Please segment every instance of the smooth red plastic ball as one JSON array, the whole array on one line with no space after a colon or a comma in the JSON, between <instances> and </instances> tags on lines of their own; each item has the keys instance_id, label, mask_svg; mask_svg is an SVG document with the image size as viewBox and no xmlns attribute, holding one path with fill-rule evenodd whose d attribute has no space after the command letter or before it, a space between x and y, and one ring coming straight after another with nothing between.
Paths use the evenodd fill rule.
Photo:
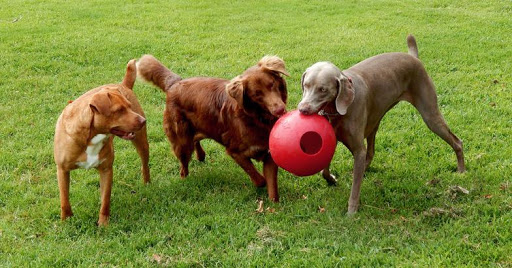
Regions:
<instances>
[{"instance_id":1,"label":"smooth red plastic ball","mask_svg":"<svg viewBox=\"0 0 512 268\"><path fill-rule=\"evenodd\" d=\"M336 137L333 128L326 118L317 114L311 115L303 115L298 110L294 110L281 117L275 124L270 132L269 145L270 153L275 163L282 168L298 176L308 176L316 173L327 167L333 157L336 146Z\"/></svg>"}]
</instances>

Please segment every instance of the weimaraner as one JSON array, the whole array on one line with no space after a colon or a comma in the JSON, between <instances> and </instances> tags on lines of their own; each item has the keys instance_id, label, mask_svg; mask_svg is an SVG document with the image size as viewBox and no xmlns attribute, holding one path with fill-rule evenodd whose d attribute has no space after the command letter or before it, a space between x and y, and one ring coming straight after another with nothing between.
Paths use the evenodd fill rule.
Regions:
<instances>
[{"instance_id":1,"label":"weimaraner","mask_svg":"<svg viewBox=\"0 0 512 268\"><path fill-rule=\"evenodd\" d=\"M341 72L335 65L329 62L318 62L307 69L302 76L301 82L303 91L303 96L298 106L299 111L304 114L320 113L327 117L335 130L337 138L349 149L354 158L353 181L350 198L348 204L348 215L357 212L359 204L360 188L364 173L372 161L374 154L375 137L381 120L385 114L389 110L402 100L410 102L420 113L424 121L431 130L449 144L453 149L457 157L458 172L464 172L465 168L462 141L451 132L439 110L434 85L419 59L415 38L410 34L407 39L409 53L384 53L365 60ZM336 179L326 167L321 173L329 184L336 184ZM367 139L367 148L363 140Z\"/></svg>"}]
</instances>

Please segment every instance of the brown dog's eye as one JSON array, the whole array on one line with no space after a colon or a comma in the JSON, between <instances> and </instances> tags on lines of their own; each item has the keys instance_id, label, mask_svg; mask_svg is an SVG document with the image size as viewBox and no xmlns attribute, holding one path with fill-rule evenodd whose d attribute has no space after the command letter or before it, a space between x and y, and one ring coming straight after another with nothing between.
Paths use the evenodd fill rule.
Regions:
<instances>
[{"instance_id":1,"label":"brown dog's eye","mask_svg":"<svg viewBox=\"0 0 512 268\"><path fill-rule=\"evenodd\" d=\"M327 91L328 90L324 87L320 87L319 90L319 91L323 92L323 93Z\"/></svg>"}]
</instances>

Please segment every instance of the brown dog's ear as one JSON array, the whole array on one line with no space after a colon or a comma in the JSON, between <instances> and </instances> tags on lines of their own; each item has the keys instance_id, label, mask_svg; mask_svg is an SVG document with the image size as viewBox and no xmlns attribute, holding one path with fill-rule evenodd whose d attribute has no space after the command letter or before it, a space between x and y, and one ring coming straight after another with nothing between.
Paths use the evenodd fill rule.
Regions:
<instances>
[{"instance_id":1,"label":"brown dog's ear","mask_svg":"<svg viewBox=\"0 0 512 268\"><path fill-rule=\"evenodd\" d=\"M132 89L137 77L136 61L137 60L133 59L129 61L127 65L126 72L125 76L122 82L123 85L130 89Z\"/></svg>"},{"instance_id":2,"label":"brown dog's ear","mask_svg":"<svg viewBox=\"0 0 512 268\"><path fill-rule=\"evenodd\" d=\"M354 100L355 96L355 92L352 83L347 77L341 76L336 78L336 81L338 85L338 93L335 102L337 112L341 115L345 115L347 112L348 107L351 105Z\"/></svg>"},{"instance_id":3,"label":"brown dog's ear","mask_svg":"<svg viewBox=\"0 0 512 268\"><path fill-rule=\"evenodd\" d=\"M281 84L280 82L279 89L281 96L282 101L286 104L287 102L287 95L288 97L287 91L287 87L286 82L283 78Z\"/></svg>"},{"instance_id":4,"label":"brown dog's ear","mask_svg":"<svg viewBox=\"0 0 512 268\"><path fill-rule=\"evenodd\" d=\"M239 106L243 108L244 89L243 80L241 76L238 76L234 78L226 85L225 89L228 95L236 100Z\"/></svg>"},{"instance_id":5,"label":"brown dog's ear","mask_svg":"<svg viewBox=\"0 0 512 268\"><path fill-rule=\"evenodd\" d=\"M283 75L290 76L286 70L284 61L280 58L276 56L265 56L258 62L258 66L263 69L283 74Z\"/></svg>"},{"instance_id":6,"label":"brown dog's ear","mask_svg":"<svg viewBox=\"0 0 512 268\"><path fill-rule=\"evenodd\" d=\"M110 94L108 93L97 93L93 95L89 104L92 110L97 113L101 114L105 116L109 116L111 112L111 105Z\"/></svg>"}]
</instances>

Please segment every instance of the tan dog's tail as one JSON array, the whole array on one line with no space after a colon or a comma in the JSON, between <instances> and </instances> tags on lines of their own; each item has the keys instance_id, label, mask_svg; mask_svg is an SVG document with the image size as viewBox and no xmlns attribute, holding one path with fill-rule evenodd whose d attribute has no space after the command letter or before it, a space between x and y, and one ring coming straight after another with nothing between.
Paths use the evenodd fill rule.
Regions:
<instances>
[{"instance_id":1,"label":"tan dog's tail","mask_svg":"<svg viewBox=\"0 0 512 268\"><path fill-rule=\"evenodd\" d=\"M417 58L419 58L418 55L418 50L416 41L413 35L409 34L407 38L408 49L408 53L413 56Z\"/></svg>"},{"instance_id":2,"label":"tan dog's tail","mask_svg":"<svg viewBox=\"0 0 512 268\"><path fill-rule=\"evenodd\" d=\"M171 71L158 61L154 56L150 55L143 55L137 62L136 66L137 72L139 77L148 82L151 82L165 92L175 83L181 80L181 77Z\"/></svg>"},{"instance_id":3,"label":"tan dog's tail","mask_svg":"<svg viewBox=\"0 0 512 268\"><path fill-rule=\"evenodd\" d=\"M133 59L128 62L125 76L122 82L123 85L130 89L133 89L133 86L136 80L137 73L136 68L136 60Z\"/></svg>"}]
</instances>

